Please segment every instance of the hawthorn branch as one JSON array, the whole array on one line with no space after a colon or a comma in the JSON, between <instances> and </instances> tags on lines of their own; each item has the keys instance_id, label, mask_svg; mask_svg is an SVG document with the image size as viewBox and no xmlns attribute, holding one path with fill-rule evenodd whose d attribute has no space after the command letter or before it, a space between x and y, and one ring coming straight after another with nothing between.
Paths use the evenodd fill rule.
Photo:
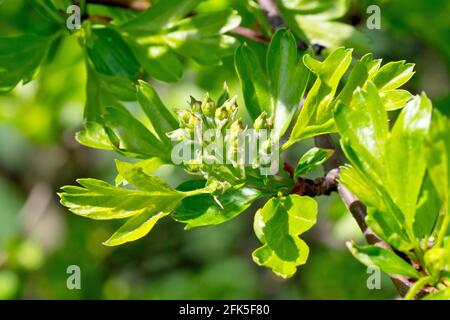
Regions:
<instances>
[{"instance_id":1,"label":"hawthorn branch","mask_svg":"<svg viewBox=\"0 0 450 320\"><path fill-rule=\"evenodd\" d=\"M281 16L277 6L275 0L258 0L260 6L264 11L270 25L271 25L272 29L276 30L284 25L284 23Z\"/></svg>"}]
</instances>

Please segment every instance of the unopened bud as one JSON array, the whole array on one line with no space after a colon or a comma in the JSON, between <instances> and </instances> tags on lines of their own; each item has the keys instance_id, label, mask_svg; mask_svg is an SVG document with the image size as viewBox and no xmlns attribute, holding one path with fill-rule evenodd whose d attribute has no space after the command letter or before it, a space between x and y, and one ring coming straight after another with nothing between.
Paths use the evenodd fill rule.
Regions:
<instances>
[{"instance_id":1,"label":"unopened bud","mask_svg":"<svg viewBox=\"0 0 450 320\"><path fill-rule=\"evenodd\" d=\"M216 110L216 106L215 102L211 99L209 97L207 94L201 105L201 108L202 112L205 116L212 117L214 116Z\"/></svg>"},{"instance_id":2,"label":"unopened bud","mask_svg":"<svg viewBox=\"0 0 450 320\"><path fill-rule=\"evenodd\" d=\"M230 115L232 115L236 113L238 107L236 103L237 99L237 95L226 101L225 102L222 107L225 107L227 111Z\"/></svg>"},{"instance_id":3,"label":"unopened bud","mask_svg":"<svg viewBox=\"0 0 450 320\"><path fill-rule=\"evenodd\" d=\"M227 110L226 107L223 106L219 108L215 111L215 118L218 120L223 120L227 119L229 115Z\"/></svg>"},{"instance_id":4,"label":"unopened bud","mask_svg":"<svg viewBox=\"0 0 450 320\"><path fill-rule=\"evenodd\" d=\"M240 132L244 129L243 124L241 119L234 121L230 127L230 130L233 132Z\"/></svg>"},{"instance_id":5,"label":"unopened bud","mask_svg":"<svg viewBox=\"0 0 450 320\"><path fill-rule=\"evenodd\" d=\"M190 116L189 121L187 127L192 130L201 123L201 119L196 116L195 114L191 113Z\"/></svg>"},{"instance_id":6,"label":"unopened bud","mask_svg":"<svg viewBox=\"0 0 450 320\"><path fill-rule=\"evenodd\" d=\"M191 98L190 105L193 112L199 113L201 112L201 108L202 102L197 100L193 97L191 95L190 100Z\"/></svg>"},{"instance_id":7,"label":"unopened bud","mask_svg":"<svg viewBox=\"0 0 450 320\"><path fill-rule=\"evenodd\" d=\"M268 113L264 112L254 121L254 127L255 131L258 131L263 130L268 128L267 121L267 114Z\"/></svg>"},{"instance_id":8,"label":"unopened bud","mask_svg":"<svg viewBox=\"0 0 450 320\"><path fill-rule=\"evenodd\" d=\"M185 110L182 110L178 112L178 116L181 129L182 128L188 127L191 115L190 112L189 112Z\"/></svg>"}]
</instances>

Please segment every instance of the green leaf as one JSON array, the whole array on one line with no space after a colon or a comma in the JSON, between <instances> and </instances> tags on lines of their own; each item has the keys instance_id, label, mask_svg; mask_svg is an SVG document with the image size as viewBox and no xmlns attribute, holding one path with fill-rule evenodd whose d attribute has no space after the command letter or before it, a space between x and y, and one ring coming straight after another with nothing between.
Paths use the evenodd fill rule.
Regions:
<instances>
[{"instance_id":1,"label":"green leaf","mask_svg":"<svg viewBox=\"0 0 450 320\"><path fill-rule=\"evenodd\" d=\"M354 27L350 25L334 21L332 21L343 16L349 9L350 0L310 0L306 1L300 0L276 0L277 6L285 23L296 35L296 36L309 44L318 44L328 48L335 49L341 46L354 48L360 52L368 51L369 46L369 38L360 32Z\"/></svg>"},{"instance_id":2,"label":"green leaf","mask_svg":"<svg viewBox=\"0 0 450 320\"><path fill-rule=\"evenodd\" d=\"M124 165L130 165L137 169L141 169L144 174L149 175L161 166L164 165L164 161L163 161L159 158L154 157L156 158L152 158L145 160L143 160L133 164L127 163ZM120 173L120 169L119 172L115 180L116 186L118 186L127 182L124 178ZM116 166L122 165L125 163L124 162L117 160L116 161Z\"/></svg>"},{"instance_id":3,"label":"green leaf","mask_svg":"<svg viewBox=\"0 0 450 320\"><path fill-rule=\"evenodd\" d=\"M233 9L220 11L203 13L198 15L181 20L168 30L168 33L163 35L162 38L169 47L181 55L188 57L204 65L217 65L221 64L221 58L232 54L237 46L237 39L223 34L236 27L240 24L240 18Z\"/></svg>"},{"instance_id":4,"label":"green leaf","mask_svg":"<svg viewBox=\"0 0 450 320\"><path fill-rule=\"evenodd\" d=\"M343 17L349 9L350 5L350 0L286 0L282 0L283 5L288 9L293 11L304 16L308 16L308 18L318 20L320 21L327 20L337 19Z\"/></svg>"},{"instance_id":5,"label":"green leaf","mask_svg":"<svg viewBox=\"0 0 450 320\"><path fill-rule=\"evenodd\" d=\"M137 165L122 161L116 160L116 165L118 173L123 179L123 180L139 189L139 190L152 192L153 191L159 191L168 193L173 192L173 188L168 185L165 181L160 178L156 176L149 175L144 172L142 165L137 164ZM152 158L156 160L151 163L154 169L162 161L157 158ZM148 167L149 163L147 159L146 165L146 169L153 169Z\"/></svg>"},{"instance_id":6,"label":"green leaf","mask_svg":"<svg viewBox=\"0 0 450 320\"><path fill-rule=\"evenodd\" d=\"M382 200L382 196L377 192L377 189L372 186L369 181L362 176L359 171L350 165L340 166L339 173L339 182L352 192L353 194L357 196L359 200L367 206L373 207L377 208L382 211L386 211L386 207Z\"/></svg>"},{"instance_id":7,"label":"green leaf","mask_svg":"<svg viewBox=\"0 0 450 320\"><path fill-rule=\"evenodd\" d=\"M403 275L411 278L418 279L420 276L419 272L415 269L409 264L397 255L391 251L380 247L374 246L357 246L352 242L347 242L347 246L355 258L367 266L375 266L379 267L382 271L389 274L398 275Z\"/></svg>"},{"instance_id":8,"label":"green leaf","mask_svg":"<svg viewBox=\"0 0 450 320\"><path fill-rule=\"evenodd\" d=\"M112 150L114 149L104 128L101 124L91 121L87 121L84 125L84 130L77 132L75 137L78 142L83 145L92 148L100 149L105 150Z\"/></svg>"},{"instance_id":9,"label":"green leaf","mask_svg":"<svg viewBox=\"0 0 450 320\"><path fill-rule=\"evenodd\" d=\"M357 167L360 171L372 176L374 181L380 181L379 178L383 171L383 164L384 150L389 131L386 112L382 105L376 88L373 84L369 82L364 90L359 88L355 91L350 105L338 104L335 111L335 119L338 130L342 137L343 148L349 153L350 149L356 154L347 154L353 165Z\"/></svg>"},{"instance_id":10,"label":"green leaf","mask_svg":"<svg viewBox=\"0 0 450 320\"><path fill-rule=\"evenodd\" d=\"M366 53L370 47L370 38L358 30L353 26L344 23L332 21L319 21L301 16L296 16L296 22L302 31L306 36L305 40L312 44L317 44L327 48L335 49L343 46L349 48L353 48L358 52Z\"/></svg>"},{"instance_id":11,"label":"green leaf","mask_svg":"<svg viewBox=\"0 0 450 320\"><path fill-rule=\"evenodd\" d=\"M436 242L441 243L448 232L448 221L450 221L450 139L448 138L450 135L450 120L439 112L435 111L433 115L433 119L430 130L429 136L427 139L425 153L427 160L428 173L441 200L442 206L440 216L436 225Z\"/></svg>"},{"instance_id":12,"label":"green leaf","mask_svg":"<svg viewBox=\"0 0 450 320\"><path fill-rule=\"evenodd\" d=\"M223 195L218 196L218 200L223 207L222 209L210 194L203 194L190 197L182 200L181 205L177 208L173 214L173 218L178 221L186 224L186 229L210 225L215 225L223 223L235 217L243 212L257 199L262 196L258 190L246 187L240 188L233 188L226 191ZM177 189L180 191L189 191L204 188L206 180L193 180L181 184Z\"/></svg>"},{"instance_id":13,"label":"green leaf","mask_svg":"<svg viewBox=\"0 0 450 320\"><path fill-rule=\"evenodd\" d=\"M107 107L103 117L104 119L105 127L109 137L115 148L119 153L123 152L132 157L145 158L154 157L158 157L166 161L170 161L170 151L169 146L165 145L157 138L140 122L136 119L123 107Z\"/></svg>"},{"instance_id":14,"label":"green leaf","mask_svg":"<svg viewBox=\"0 0 450 320\"><path fill-rule=\"evenodd\" d=\"M342 77L350 65L352 59L351 50L340 48L335 51L327 57L325 61L321 62L314 59L308 55L304 55L304 64L318 77L308 94L286 146L289 146L299 141L313 136L333 132L335 128L333 117L333 106L332 101L334 97L339 83Z\"/></svg>"},{"instance_id":15,"label":"green leaf","mask_svg":"<svg viewBox=\"0 0 450 320\"><path fill-rule=\"evenodd\" d=\"M386 110L390 111L395 110L402 108L413 98L412 94L405 90L392 89L394 90L389 90L380 92L380 96L383 104Z\"/></svg>"},{"instance_id":16,"label":"green leaf","mask_svg":"<svg viewBox=\"0 0 450 320\"><path fill-rule=\"evenodd\" d=\"M435 224L437 220L441 206L441 200L438 192L432 182L429 176L427 175L424 181L419 199L418 199L416 211L413 225L414 233L418 239L422 239L427 237L431 235Z\"/></svg>"},{"instance_id":17,"label":"green leaf","mask_svg":"<svg viewBox=\"0 0 450 320\"><path fill-rule=\"evenodd\" d=\"M131 47L144 70L151 76L161 81L168 82L175 82L181 79L183 72L183 65L173 51L165 45L158 45L142 46L132 42Z\"/></svg>"},{"instance_id":18,"label":"green leaf","mask_svg":"<svg viewBox=\"0 0 450 320\"><path fill-rule=\"evenodd\" d=\"M417 202L426 168L425 149L425 140L428 134L431 118L432 106L430 101L424 94L414 98L403 110L396 122L390 134L389 140L386 145L386 175L385 183L389 192L390 196L404 215L406 224L408 228L412 229Z\"/></svg>"},{"instance_id":19,"label":"green leaf","mask_svg":"<svg viewBox=\"0 0 450 320\"><path fill-rule=\"evenodd\" d=\"M168 139L166 133L170 132L178 128L178 122L172 114L168 109L163 103L155 90L147 83L140 80L137 89L137 97L140 104L147 117L150 121L158 136L161 141L165 141L165 143L170 144L170 139Z\"/></svg>"},{"instance_id":20,"label":"green leaf","mask_svg":"<svg viewBox=\"0 0 450 320\"><path fill-rule=\"evenodd\" d=\"M145 210L141 213L131 218L121 227L107 240L103 244L107 246L117 246L125 243L134 241L146 236L160 219L170 214L170 211L162 211L156 214L153 210ZM173 210L175 204L171 204L164 209L168 210Z\"/></svg>"},{"instance_id":21,"label":"green leaf","mask_svg":"<svg viewBox=\"0 0 450 320\"><path fill-rule=\"evenodd\" d=\"M341 91L336 100L344 104L350 104L354 91L359 87L363 87L369 77L371 71L377 68L381 62L380 60L373 60L373 54L366 54L360 59L362 60L357 61L355 65L352 69L346 82L344 87Z\"/></svg>"},{"instance_id":22,"label":"green leaf","mask_svg":"<svg viewBox=\"0 0 450 320\"><path fill-rule=\"evenodd\" d=\"M256 54L248 45L244 43L237 50L235 56L235 65L241 83L243 95L247 109L247 110L254 121L264 110L269 115L273 114L272 103L270 92L269 83Z\"/></svg>"},{"instance_id":23,"label":"green leaf","mask_svg":"<svg viewBox=\"0 0 450 320\"><path fill-rule=\"evenodd\" d=\"M89 58L96 71L102 74L113 76L117 76L132 80L136 79L139 71L139 64L130 48L119 33L115 30L111 28L102 26L96 26L90 28L87 33L87 46L86 50Z\"/></svg>"},{"instance_id":24,"label":"green leaf","mask_svg":"<svg viewBox=\"0 0 450 320\"><path fill-rule=\"evenodd\" d=\"M304 264L309 256L309 249L305 242L298 237L300 235L311 228L316 223L317 213L317 205L316 201L308 197L303 197L296 195L289 195L291 196L270 199L262 209L258 210L255 215L254 226L255 233L264 245L253 252L253 259L259 265L268 267L272 269L274 273L284 278L291 277L296 271L297 266Z\"/></svg>"},{"instance_id":25,"label":"green leaf","mask_svg":"<svg viewBox=\"0 0 450 320\"><path fill-rule=\"evenodd\" d=\"M450 191L450 120L439 112L434 110L432 123L430 129L429 137L427 139L426 150L425 154L426 154L430 177L439 193L442 202L449 201Z\"/></svg>"},{"instance_id":26,"label":"green leaf","mask_svg":"<svg viewBox=\"0 0 450 320\"><path fill-rule=\"evenodd\" d=\"M0 93L11 91L20 81L25 84L33 80L49 49L50 43L50 38L42 36L34 35L31 34L12 37L0 37Z\"/></svg>"},{"instance_id":27,"label":"green leaf","mask_svg":"<svg viewBox=\"0 0 450 320\"><path fill-rule=\"evenodd\" d=\"M284 29L280 29L274 35L269 45L266 61L267 63L267 71L270 82L272 95L274 104L274 125L273 132L275 139L279 139L285 132L289 126L292 119L298 109L309 78L309 71L301 62L301 58L298 54L296 39L291 32Z\"/></svg>"},{"instance_id":28,"label":"green leaf","mask_svg":"<svg viewBox=\"0 0 450 320\"><path fill-rule=\"evenodd\" d=\"M310 172L316 169L333 155L334 150L330 149L312 148L305 153L300 159L295 170L294 178L299 176Z\"/></svg>"},{"instance_id":29,"label":"green leaf","mask_svg":"<svg viewBox=\"0 0 450 320\"><path fill-rule=\"evenodd\" d=\"M380 91L386 91L396 89L403 85L405 83L413 76L415 72L413 70L415 65L411 63L407 63L404 61L398 61L396 62L391 62L386 64L377 71L374 75L372 79L374 83Z\"/></svg>"},{"instance_id":30,"label":"green leaf","mask_svg":"<svg viewBox=\"0 0 450 320\"><path fill-rule=\"evenodd\" d=\"M169 25L178 19L181 18L187 14L204 0L186 0L182 1L176 0L164 0L157 2L144 12L121 26L122 29L132 33L137 33L152 34Z\"/></svg>"},{"instance_id":31,"label":"green leaf","mask_svg":"<svg viewBox=\"0 0 450 320\"><path fill-rule=\"evenodd\" d=\"M149 182L147 191L120 188L109 184L103 181L94 179L80 179L76 181L83 187L71 186L62 187L63 193L60 194L61 204L69 208L69 210L75 214L92 219L99 220L121 219L137 215L145 211L153 212L155 214L166 209L170 205L182 199L183 194L174 190L168 190L164 185L160 188L156 183Z\"/></svg>"}]
</instances>

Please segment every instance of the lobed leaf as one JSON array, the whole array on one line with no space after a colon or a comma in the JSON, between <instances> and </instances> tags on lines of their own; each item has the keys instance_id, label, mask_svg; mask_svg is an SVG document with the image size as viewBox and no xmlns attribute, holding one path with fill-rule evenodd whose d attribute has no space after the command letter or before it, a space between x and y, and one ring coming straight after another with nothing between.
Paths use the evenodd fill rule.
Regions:
<instances>
[{"instance_id":1,"label":"lobed leaf","mask_svg":"<svg viewBox=\"0 0 450 320\"><path fill-rule=\"evenodd\" d=\"M317 213L317 202L311 198L294 195L290 195L285 197L271 199L255 214L254 227L255 233L264 245L253 252L253 259L259 265L271 268L273 272L284 278L291 277L296 271L297 266L304 264L309 256L309 249L305 242L298 237L300 235L311 228L316 223Z\"/></svg>"}]
</instances>

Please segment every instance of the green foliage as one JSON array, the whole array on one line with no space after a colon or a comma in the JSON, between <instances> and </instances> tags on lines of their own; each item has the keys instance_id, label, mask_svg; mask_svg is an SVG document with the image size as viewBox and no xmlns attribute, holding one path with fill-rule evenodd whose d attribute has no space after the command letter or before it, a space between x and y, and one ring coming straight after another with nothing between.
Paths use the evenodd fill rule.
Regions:
<instances>
[{"instance_id":1,"label":"green foliage","mask_svg":"<svg viewBox=\"0 0 450 320\"><path fill-rule=\"evenodd\" d=\"M312 0L308 1L296 0L275 0L286 23L298 37L309 44L317 44L327 48L335 49L341 46L351 47L356 49L361 52L366 52L369 45L368 38L354 27L349 25L335 20L343 17L349 9L351 0Z\"/></svg>"},{"instance_id":2,"label":"green foliage","mask_svg":"<svg viewBox=\"0 0 450 320\"><path fill-rule=\"evenodd\" d=\"M255 234L264 245L253 252L253 259L259 265L271 268L275 274L279 275L284 278L291 277L296 271L297 266L305 264L309 254L309 248L305 242L298 237L315 225L317 217L317 205L316 201L308 197L301 197L297 195L290 195L290 196L278 198L273 198L266 203L263 208L259 209L255 215L254 226Z\"/></svg>"},{"instance_id":3,"label":"green foliage","mask_svg":"<svg viewBox=\"0 0 450 320\"><path fill-rule=\"evenodd\" d=\"M262 112L266 112L269 116L273 116L273 127L275 139L279 139L286 131L290 123L296 112L305 89L309 78L309 72L301 62L302 55L298 53L296 41L292 33L283 29L279 29L274 35L269 45L266 58L266 73L262 66L257 63L258 59L255 52L245 44L240 47L236 52L235 60L237 72L240 77L244 99L251 117L255 120ZM292 86L293 82L297 85Z\"/></svg>"},{"instance_id":4,"label":"green foliage","mask_svg":"<svg viewBox=\"0 0 450 320\"><path fill-rule=\"evenodd\" d=\"M294 174L295 178L315 170L316 169L333 155L334 151L330 149L312 148L305 153L299 160Z\"/></svg>"},{"instance_id":5,"label":"green foliage","mask_svg":"<svg viewBox=\"0 0 450 320\"><path fill-rule=\"evenodd\" d=\"M374 246L369 246L359 247L350 241L347 245L354 257L364 264L368 266L375 266L379 268L384 272L395 275L404 275L416 279L420 277L419 272L412 267L412 266L402 259L397 255L391 251L380 247Z\"/></svg>"},{"instance_id":6,"label":"green foliage","mask_svg":"<svg viewBox=\"0 0 450 320\"><path fill-rule=\"evenodd\" d=\"M267 202L254 215L254 231L262 246L253 252L253 261L284 278L290 277L307 261L310 249L300 236L317 224L318 202L304 195L303 175L312 173L332 157L335 150L312 148L297 160L296 168L276 162L272 169L276 174L266 173L267 158L284 151L298 142L329 133L339 140L345 159L337 149L335 155L342 163L337 184L342 184L367 207L366 224L385 242L384 246L359 246L350 241L347 246L355 258L366 265L379 267L385 273L404 276L415 281L406 297L414 298L425 285L437 289L424 299L448 299L450 263L450 242L448 238L450 179L450 121L435 110L425 94L415 96L401 87L412 78L414 65L403 60L383 64L370 53L354 60L351 52L366 53L368 46L367 39L354 27L338 21L350 10L350 0L275 0L285 27L273 30L261 7L255 1L219 3L199 0L159 0L142 12L81 2L82 25L80 30L67 32L65 25L65 9L71 1L33 0L33 6L46 27L40 31L23 29L15 35L0 38L0 93L8 93L20 84L28 84L41 71L41 82L58 83L61 79L46 78L61 62L58 52L68 38L78 40L80 62L86 69L86 93L84 111L84 129L76 135L77 142L92 148L114 151L133 162L116 161L117 174L114 185L98 179L78 179L79 186L64 186L60 194L61 204L77 215L96 220L127 220L103 245L116 246L145 237L162 218L170 218L184 224L186 229L223 224L239 216L262 200ZM244 104L251 121L247 123L243 108L238 106L238 96L231 96L227 87L216 100L207 93L201 101L191 97L188 109L169 107L158 95L160 84L150 85L156 80L171 83L182 79L187 61L193 60L201 66L230 66L233 53L235 70L240 82ZM240 134L248 134L252 128L260 139L265 131L270 135L259 142L256 158L250 164L238 157ZM184 182L170 184L153 172L164 165L171 165L185 171ZM188 144L189 150L199 146L208 152L195 154L193 159L173 164L171 154L180 144ZM196 140L196 134L204 134L207 130L224 135L223 145L212 151L209 139ZM16 293L15 274L2 272L1 276L7 284L3 290L11 295ZM205 76L207 82L222 82L227 76L214 71ZM320 45L326 49L314 56L312 48L298 49L305 46ZM314 193L320 178L308 192Z\"/></svg>"}]
</instances>

